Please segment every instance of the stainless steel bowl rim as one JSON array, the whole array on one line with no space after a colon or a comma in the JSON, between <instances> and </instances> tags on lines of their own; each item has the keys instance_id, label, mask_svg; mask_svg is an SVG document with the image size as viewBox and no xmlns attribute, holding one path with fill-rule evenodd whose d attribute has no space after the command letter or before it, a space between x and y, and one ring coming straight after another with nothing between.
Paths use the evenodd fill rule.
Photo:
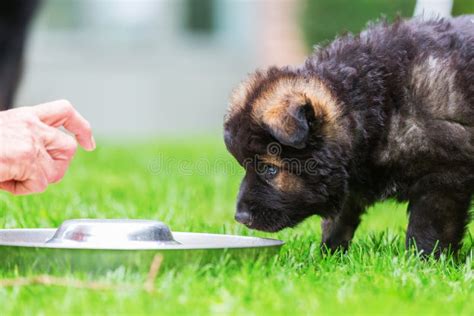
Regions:
<instances>
[{"instance_id":1,"label":"stainless steel bowl rim","mask_svg":"<svg viewBox=\"0 0 474 316\"><path fill-rule=\"evenodd\" d=\"M173 244L150 241L132 241L116 243L112 243L90 242L86 243L76 242L47 243L56 233L58 229L52 228L37 228L35 229L0 229L0 247L14 247L37 248L60 249L79 249L102 250L157 250L164 251L195 250L257 248L278 247L282 246L284 242L276 239L231 235L203 233L179 232L173 232L173 237L179 243ZM23 241L14 240L23 238Z\"/></svg>"}]
</instances>

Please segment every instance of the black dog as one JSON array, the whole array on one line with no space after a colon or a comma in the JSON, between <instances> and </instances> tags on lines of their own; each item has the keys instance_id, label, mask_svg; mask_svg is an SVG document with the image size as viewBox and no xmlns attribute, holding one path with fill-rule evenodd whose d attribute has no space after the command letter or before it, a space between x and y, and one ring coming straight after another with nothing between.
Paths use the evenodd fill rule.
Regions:
<instances>
[{"instance_id":1,"label":"black dog","mask_svg":"<svg viewBox=\"0 0 474 316\"><path fill-rule=\"evenodd\" d=\"M14 96L18 86L21 76L25 43L28 33L28 27L38 6L39 0L16 0L12 1L1 1L0 4L0 110L5 110L12 107Z\"/></svg>"},{"instance_id":2,"label":"black dog","mask_svg":"<svg viewBox=\"0 0 474 316\"><path fill-rule=\"evenodd\" d=\"M407 233L407 246L415 241L418 248L427 253L437 253L449 247L456 250L459 246L469 219L468 213L474 185L474 15L455 18L426 21L417 19L372 25L358 36L345 35L325 47L318 48L300 68L273 68L255 73L234 91L225 121L225 142L228 149L246 170L238 198L236 220L252 228L267 231L274 231L293 226L309 216L317 214L323 217L323 242L331 249L348 246L360 221L360 215L374 202L392 197L402 201L409 201L409 223Z\"/></svg>"}]
</instances>

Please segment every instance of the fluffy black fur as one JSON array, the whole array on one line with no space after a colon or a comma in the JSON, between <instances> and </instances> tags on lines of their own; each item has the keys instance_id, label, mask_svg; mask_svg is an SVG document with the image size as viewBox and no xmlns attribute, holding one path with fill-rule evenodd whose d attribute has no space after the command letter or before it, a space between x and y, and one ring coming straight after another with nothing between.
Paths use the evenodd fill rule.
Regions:
<instances>
[{"instance_id":1,"label":"fluffy black fur","mask_svg":"<svg viewBox=\"0 0 474 316\"><path fill-rule=\"evenodd\" d=\"M357 36L347 35L337 39L326 47L317 49L300 68L274 68L254 74L234 96L225 123L225 141L228 149L246 170L238 198L236 219L252 228L268 231L274 231L295 225L308 216L320 214L323 218L323 243L331 249L347 247L360 221L360 216L367 207L380 200L394 198L400 201L409 201L409 223L407 233L407 246L413 242L426 253L438 253L447 248L458 249L469 219L468 213L474 185L474 16L464 16L456 18L425 21L417 19L375 24ZM300 87L309 82L318 82L330 92L332 104L337 108L335 121L317 112L317 92L311 100L311 85L302 88L308 101L298 107L304 115L304 122L296 120L291 99L295 89L290 87L282 102L288 110L280 113L286 117L278 122L292 122L290 137L283 140L273 126L254 113L277 90L276 83L284 81ZM262 158L268 155L269 144L278 144L277 158L281 161L298 161L290 168L286 165L273 166ZM281 189L281 183L292 177L290 190ZM304 139L304 144L292 147L291 139ZM277 188L274 178L284 171ZM296 123L308 129L293 128Z\"/></svg>"},{"instance_id":2,"label":"fluffy black fur","mask_svg":"<svg viewBox=\"0 0 474 316\"><path fill-rule=\"evenodd\" d=\"M21 77L23 61L24 49L28 31L28 27L38 6L39 0L15 0L13 1L1 1L0 4L0 110L5 110L11 108L13 104L15 94Z\"/></svg>"}]
</instances>

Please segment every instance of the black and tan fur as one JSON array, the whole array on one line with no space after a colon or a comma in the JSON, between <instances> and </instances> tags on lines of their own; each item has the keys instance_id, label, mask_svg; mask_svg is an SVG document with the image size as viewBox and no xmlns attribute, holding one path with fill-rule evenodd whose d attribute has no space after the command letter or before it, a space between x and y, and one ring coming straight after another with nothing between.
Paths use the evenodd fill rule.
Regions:
<instances>
[{"instance_id":1,"label":"black and tan fur","mask_svg":"<svg viewBox=\"0 0 474 316\"><path fill-rule=\"evenodd\" d=\"M407 231L407 246L415 241L418 248L426 253L438 252L450 247L455 251L459 246L469 219L468 213L474 185L474 15L449 19L397 21L393 24L381 23L373 25L357 36L346 35L315 51L300 68L272 68L254 73L233 92L229 111L225 119L225 141L228 149L246 170L238 198L236 219L254 229L274 231L293 226L309 216L318 215L323 217L323 242L331 249L346 247L352 238L365 209L377 201L390 198L409 202L409 223Z\"/></svg>"}]
</instances>

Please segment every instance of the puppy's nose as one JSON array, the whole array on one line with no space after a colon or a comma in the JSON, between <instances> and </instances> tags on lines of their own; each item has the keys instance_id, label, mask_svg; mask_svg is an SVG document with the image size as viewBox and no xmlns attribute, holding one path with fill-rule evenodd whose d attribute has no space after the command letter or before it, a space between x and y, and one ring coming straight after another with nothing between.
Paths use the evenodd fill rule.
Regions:
<instances>
[{"instance_id":1,"label":"puppy's nose","mask_svg":"<svg viewBox=\"0 0 474 316\"><path fill-rule=\"evenodd\" d=\"M240 211L240 210L236 212L235 216L235 220L240 223L243 224L247 224L251 222L251 214L246 210Z\"/></svg>"},{"instance_id":2,"label":"puppy's nose","mask_svg":"<svg viewBox=\"0 0 474 316\"><path fill-rule=\"evenodd\" d=\"M248 203L242 200L240 200L237 205L237 210L235 216L235 220L240 223L246 225L250 224L252 221L252 214L249 207Z\"/></svg>"}]
</instances>

